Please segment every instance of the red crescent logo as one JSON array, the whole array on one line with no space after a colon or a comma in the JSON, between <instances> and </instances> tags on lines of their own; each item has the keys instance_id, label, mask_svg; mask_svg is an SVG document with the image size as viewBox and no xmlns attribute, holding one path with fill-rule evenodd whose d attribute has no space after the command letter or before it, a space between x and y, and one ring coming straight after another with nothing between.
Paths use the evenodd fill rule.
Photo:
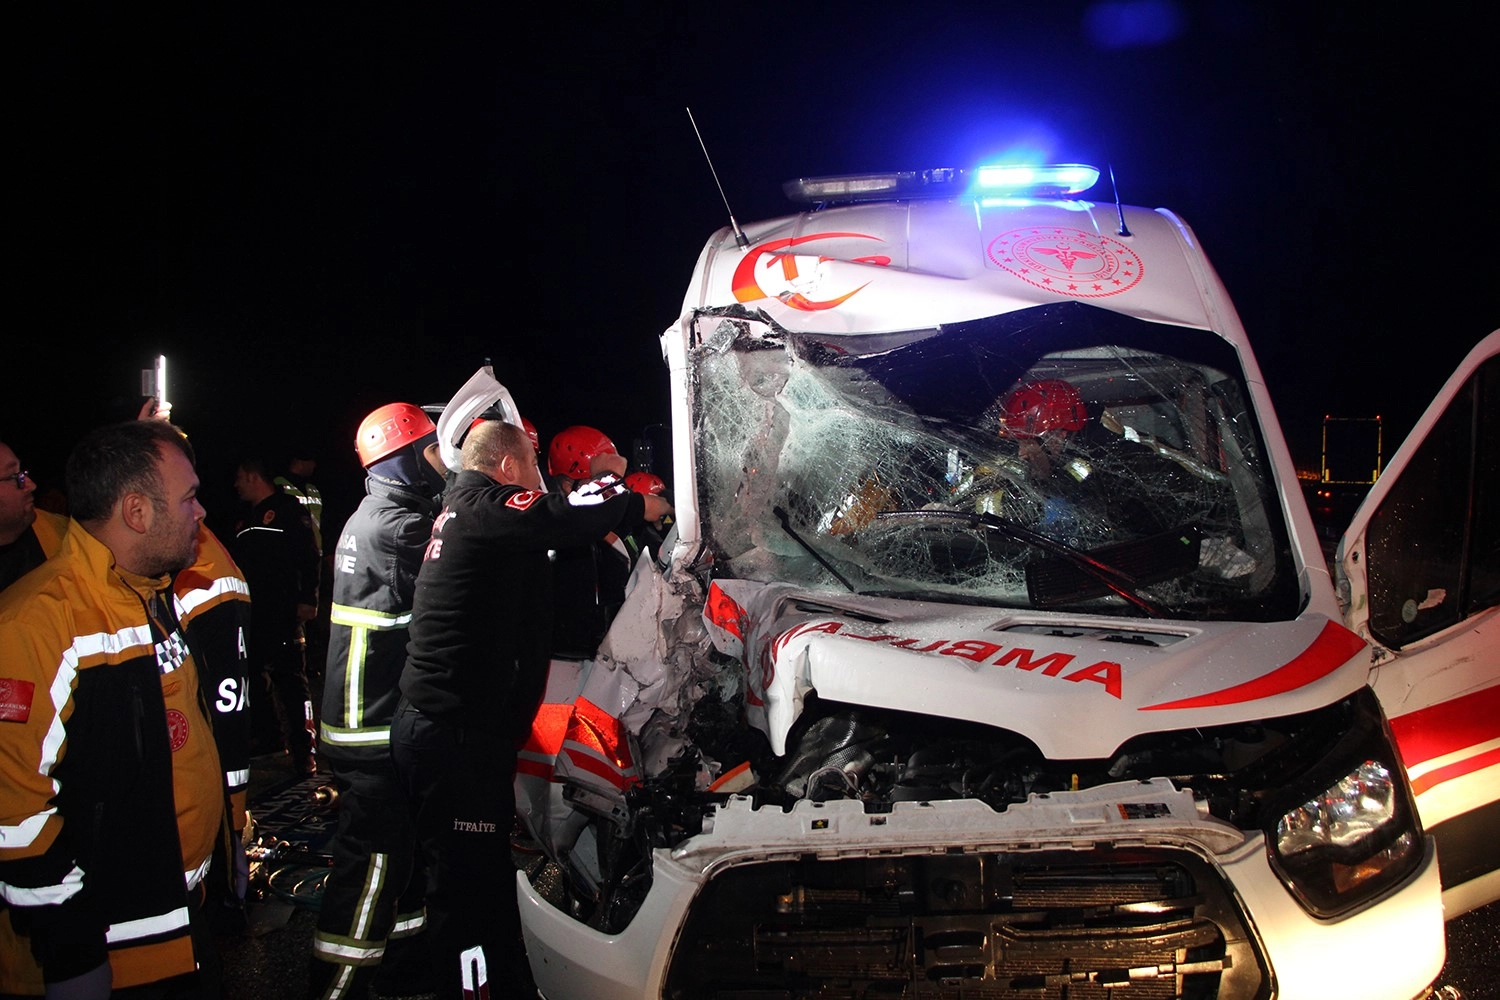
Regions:
<instances>
[{"instance_id":1,"label":"red crescent logo","mask_svg":"<svg viewBox=\"0 0 1500 1000\"><path fill-rule=\"evenodd\" d=\"M757 278L757 269L768 270L780 264L780 279L790 284L799 277L797 262L799 255L779 252L789 248L818 240L840 238L882 241L879 237L851 232L830 232L770 241L752 248L736 267L731 286L736 300L743 303L774 297L789 307L804 311L819 311L833 308L843 303L863 288L863 284L844 294L830 300L812 300L799 292L789 289L773 295L761 287ZM885 255L871 255L854 258L853 262L888 267L891 258ZM768 254L773 256L762 264L760 259ZM819 262L834 259L819 256Z\"/></svg>"}]
</instances>

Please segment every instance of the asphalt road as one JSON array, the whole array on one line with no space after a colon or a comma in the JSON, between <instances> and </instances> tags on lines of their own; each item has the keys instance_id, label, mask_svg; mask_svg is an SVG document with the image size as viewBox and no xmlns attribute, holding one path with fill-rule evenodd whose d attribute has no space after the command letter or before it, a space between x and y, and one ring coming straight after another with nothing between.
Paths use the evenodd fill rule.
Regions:
<instances>
[{"instance_id":1,"label":"asphalt road","mask_svg":"<svg viewBox=\"0 0 1500 1000\"><path fill-rule=\"evenodd\" d=\"M1447 939L1448 957L1439 983L1458 987L1469 1000L1500 1000L1500 903L1493 903L1449 922Z\"/></svg>"},{"instance_id":2,"label":"asphalt road","mask_svg":"<svg viewBox=\"0 0 1500 1000\"><path fill-rule=\"evenodd\" d=\"M264 871L252 871L252 888L247 907L248 927L243 933L219 935L218 941L224 968L224 1000L302 1000L306 995L308 970L317 910L311 905L296 905L264 883ZM296 800L303 804L302 814L318 818L325 823L333 818L331 810L320 808L312 796L320 782L316 778L294 782L287 759L254 758L249 793L250 811L264 832L274 824L278 836L285 830L286 810L275 807ZM265 817L273 808L282 815Z\"/></svg>"}]
</instances>

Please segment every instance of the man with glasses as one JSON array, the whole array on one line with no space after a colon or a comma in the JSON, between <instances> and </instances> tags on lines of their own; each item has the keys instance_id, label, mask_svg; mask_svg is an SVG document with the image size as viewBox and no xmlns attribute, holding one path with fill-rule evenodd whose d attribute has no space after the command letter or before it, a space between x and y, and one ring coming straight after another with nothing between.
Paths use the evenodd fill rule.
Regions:
<instances>
[{"instance_id":1,"label":"man with glasses","mask_svg":"<svg viewBox=\"0 0 1500 1000\"><path fill-rule=\"evenodd\" d=\"M35 508L36 482L22 467L13 450L6 444L0 442L0 592L58 551L67 529L68 517Z\"/></svg>"}]
</instances>

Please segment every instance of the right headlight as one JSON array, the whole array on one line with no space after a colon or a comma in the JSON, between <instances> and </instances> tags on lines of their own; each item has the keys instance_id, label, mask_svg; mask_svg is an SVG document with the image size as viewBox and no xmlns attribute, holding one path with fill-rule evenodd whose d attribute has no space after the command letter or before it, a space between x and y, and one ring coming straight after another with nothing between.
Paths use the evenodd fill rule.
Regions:
<instances>
[{"instance_id":1,"label":"right headlight","mask_svg":"<svg viewBox=\"0 0 1500 1000\"><path fill-rule=\"evenodd\" d=\"M1409 789L1383 718L1362 719L1339 746L1341 752L1357 751L1346 771L1314 793L1282 808L1273 828L1266 831L1273 865L1291 892L1308 911L1323 918L1345 912L1397 885L1419 865L1423 852L1422 836Z\"/></svg>"}]
</instances>

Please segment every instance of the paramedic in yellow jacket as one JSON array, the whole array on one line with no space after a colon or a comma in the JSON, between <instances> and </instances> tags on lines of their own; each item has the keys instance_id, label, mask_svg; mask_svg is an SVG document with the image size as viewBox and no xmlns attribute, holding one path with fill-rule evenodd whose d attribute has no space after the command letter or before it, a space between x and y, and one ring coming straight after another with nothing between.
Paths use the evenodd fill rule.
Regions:
<instances>
[{"instance_id":1,"label":"paramedic in yellow jacket","mask_svg":"<svg viewBox=\"0 0 1500 1000\"><path fill-rule=\"evenodd\" d=\"M227 789L211 725L210 693L200 687L198 668L180 622L183 607L172 592L172 574L195 562L202 514L191 448L175 428L157 421L134 421L98 429L83 439L68 459L66 476L73 521L57 555L0 595L0 888L17 933L29 937L31 954L0 954L0 971L21 976L35 958L48 992L82 1000L107 997L112 989L159 983L165 996L217 992L217 961L200 907L212 859L228 850ZM232 875L220 865L212 877Z\"/></svg>"},{"instance_id":2,"label":"paramedic in yellow jacket","mask_svg":"<svg viewBox=\"0 0 1500 1000\"><path fill-rule=\"evenodd\" d=\"M245 791L248 781L248 671L245 654L249 612L249 589L226 547L201 521L194 564L175 575L173 588L183 606L181 624L190 636L213 708L216 739L227 782L237 804L237 829L242 826ZM71 518L35 507L33 499L37 484L7 445L0 441L0 592L59 551Z\"/></svg>"},{"instance_id":3,"label":"paramedic in yellow jacket","mask_svg":"<svg viewBox=\"0 0 1500 1000\"><path fill-rule=\"evenodd\" d=\"M215 739L226 785L231 796L233 824L238 840L249 817L245 811L249 776L249 688L247 654L250 608L249 587L223 542L204 524L200 524L194 564L176 574L172 584L180 609L180 621L192 649L196 670L211 710ZM233 856L242 866L246 863L241 849ZM236 884L236 897L242 899L245 886Z\"/></svg>"}]
</instances>

